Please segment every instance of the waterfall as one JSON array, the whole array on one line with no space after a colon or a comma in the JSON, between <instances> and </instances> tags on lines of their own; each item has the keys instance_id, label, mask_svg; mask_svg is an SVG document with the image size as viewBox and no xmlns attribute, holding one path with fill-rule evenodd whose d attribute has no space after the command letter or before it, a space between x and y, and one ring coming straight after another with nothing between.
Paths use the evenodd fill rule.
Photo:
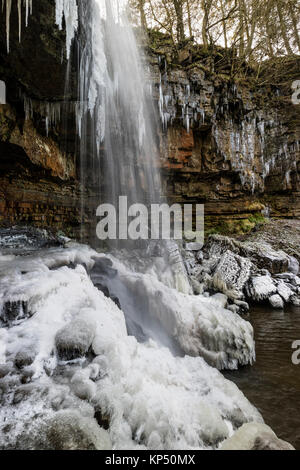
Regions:
<instances>
[{"instance_id":1,"label":"waterfall","mask_svg":"<svg viewBox=\"0 0 300 470\"><path fill-rule=\"evenodd\" d=\"M77 115L78 129L81 140L81 177L84 188L94 180L94 184L99 186L103 201L117 205L120 196L127 196L129 205L135 203L152 204L158 201L161 193L158 159L157 139L155 129L156 121L151 97L144 75L144 59L138 47L133 29L126 15L126 2L116 0L110 1L92 0L87 5L81 4L81 27L85 32L81 34L80 87L80 103Z\"/></svg>"},{"instance_id":2,"label":"waterfall","mask_svg":"<svg viewBox=\"0 0 300 470\"><path fill-rule=\"evenodd\" d=\"M91 449L130 449L145 450L214 449L244 422L262 420L261 416L250 404L240 391L207 362L217 367L235 368L240 364L252 363L255 355L252 326L213 299L184 294L161 282L166 267L162 255L152 255L156 262L139 273L134 263L134 251L129 253L129 266L118 258L98 253L87 246L74 243L64 237L53 240L53 248L42 231L32 237L29 232L12 234L10 230L0 235L0 281L3 288L0 297L0 363L5 385L0 409L0 449L32 448L37 449L67 448L71 439L70 449L84 445ZM126 15L126 2L121 0L93 0L77 2L73 0L56 0L56 22L61 29L65 19L67 58L78 27L80 56L79 90L80 100L77 110L77 121L80 138L81 182L84 188L95 186L103 201L116 204L119 196L128 196L128 204L135 202L150 204L159 201L161 192L155 112L143 72L143 58ZM109 435L98 426L98 415L109 417ZM56 120L57 108L46 107L47 115ZM183 265L175 250L172 254L174 266ZM32 100L26 107L29 116L34 105ZM16 246L3 253L1 247ZM103 294L109 288L109 298Z\"/></svg>"}]
</instances>

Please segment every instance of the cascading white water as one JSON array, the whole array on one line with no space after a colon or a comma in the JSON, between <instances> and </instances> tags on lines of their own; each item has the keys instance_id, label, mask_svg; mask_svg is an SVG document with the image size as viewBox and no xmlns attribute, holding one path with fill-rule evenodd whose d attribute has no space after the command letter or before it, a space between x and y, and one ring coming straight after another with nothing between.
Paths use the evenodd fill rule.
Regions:
<instances>
[{"instance_id":1,"label":"cascading white water","mask_svg":"<svg viewBox=\"0 0 300 470\"><path fill-rule=\"evenodd\" d=\"M154 203L158 201L161 193L158 166L158 155L155 131L155 117L152 106L152 98L146 93L149 89L145 84L141 53L138 48L133 30L127 18L125 1L115 0L92 0L86 4L80 4L84 42L81 59L80 72L80 106L78 112L78 126L81 139L82 178L84 183L92 168L97 168L100 176L102 198L108 202L117 204L119 196L128 196L128 203Z\"/></svg>"}]
</instances>

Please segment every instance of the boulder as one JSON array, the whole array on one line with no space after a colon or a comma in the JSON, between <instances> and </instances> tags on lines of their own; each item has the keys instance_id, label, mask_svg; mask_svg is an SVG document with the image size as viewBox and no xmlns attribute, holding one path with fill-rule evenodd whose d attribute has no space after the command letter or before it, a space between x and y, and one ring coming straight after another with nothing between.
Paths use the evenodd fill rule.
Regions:
<instances>
[{"instance_id":1,"label":"boulder","mask_svg":"<svg viewBox=\"0 0 300 470\"><path fill-rule=\"evenodd\" d=\"M228 250L223 255L213 275L212 284L215 289L223 293L233 300L238 299L242 299L244 296L243 289L250 277L253 265L250 261Z\"/></svg>"},{"instance_id":2,"label":"boulder","mask_svg":"<svg viewBox=\"0 0 300 470\"><path fill-rule=\"evenodd\" d=\"M32 313L29 311L27 302L17 300L15 301L9 301L5 302L0 312L0 327L1 323L6 327L10 327L17 323L18 323L32 316Z\"/></svg>"},{"instance_id":3,"label":"boulder","mask_svg":"<svg viewBox=\"0 0 300 470\"><path fill-rule=\"evenodd\" d=\"M247 312L250 310L250 307L248 303L247 302L236 299L234 300L234 304L236 304L242 311Z\"/></svg>"},{"instance_id":4,"label":"boulder","mask_svg":"<svg viewBox=\"0 0 300 470\"><path fill-rule=\"evenodd\" d=\"M46 446L47 450L111 450L112 446L109 434L104 429L100 428L96 420L91 418L87 418L82 416L74 410L58 411L54 417L49 420L46 424L45 432Z\"/></svg>"},{"instance_id":5,"label":"boulder","mask_svg":"<svg viewBox=\"0 0 300 470\"><path fill-rule=\"evenodd\" d=\"M187 251L191 251L198 252L203 248L203 243L191 242L185 244L185 248Z\"/></svg>"},{"instance_id":6,"label":"boulder","mask_svg":"<svg viewBox=\"0 0 300 470\"><path fill-rule=\"evenodd\" d=\"M0 379L4 378L5 377L11 373L13 372L13 363L8 363L4 364L0 364Z\"/></svg>"},{"instance_id":7,"label":"boulder","mask_svg":"<svg viewBox=\"0 0 300 470\"><path fill-rule=\"evenodd\" d=\"M226 308L228 301L228 299L226 295L220 293L214 294L216 295L211 296L211 300L213 301L219 306L223 308Z\"/></svg>"},{"instance_id":8,"label":"boulder","mask_svg":"<svg viewBox=\"0 0 300 470\"><path fill-rule=\"evenodd\" d=\"M300 307L300 296L294 295L293 295L290 300L290 301L293 305L298 307L299 305Z\"/></svg>"},{"instance_id":9,"label":"boulder","mask_svg":"<svg viewBox=\"0 0 300 470\"><path fill-rule=\"evenodd\" d=\"M270 276L253 276L247 284L246 289L247 297L252 300L257 301L261 301L269 299L273 295L277 293L277 289L275 284Z\"/></svg>"},{"instance_id":10,"label":"boulder","mask_svg":"<svg viewBox=\"0 0 300 470\"><path fill-rule=\"evenodd\" d=\"M291 256L290 255L289 260L288 271L296 275L298 275L299 271L299 263L297 259L295 257Z\"/></svg>"},{"instance_id":11,"label":"boulder","mask_svg":"<svg viewBox=\"0 0 300 470\"><path fill-rule=\"evenodd\" d=\"M278 438L271 428L265 424L253 422L245 424L239 429L228 439L222 444L221 450L291 450L295 450L292 445Z\"/></svg>"},{"instance_id":12,"label":"boulder","mask_svg":"<svg viewBox=\"0 0 300 470\"><path fill-rule=\"evenodd\" d=\"M281 295L276 294L274 295L272 295L269 299L270 304L273 308L278 309L283 309L284 307L284 303L282 297L279 296Z\"/></svg>"},{"instance_id":13,"label":"boulder","mask_svg":"<svg viewBox=\"0 0 300 470\"><path fill-rule=\"evenodd\" d=\"M288 303L293 294L293 292L284 282L280 282L277 286L277 289L278 293L283 299L286 303Z\"/></svg>"},{"instance_id":14,"label":"boulder","mask_svg":"<svg viewBox=\"0 0 300 470\"><path fill-rule=\"evenodd\" d=\"M294 274L292 273L282 273L275 276L277 280L278 279L282 280L286 283L289 283L296 287L299 287L300 285L300 278Z\"/></svg>"},{"instance_id":15,"label":"boulder","mask_svg":"<svg viewBox=\"0 0 300 470\"><path fill-rule=\"evenodd\" d=\"M275 250L267 243L260 241L248 242L250 241L242 242L229 237L218 235L213 235L209 238L206 249L210 254L212 256L217 253L221 256L227 249L243 257L250 259L255 266L260 269L268 269L273 274L281 273L288 270L288 268L291 264L290 256L288 256L283 250Z\"/></svg>"},{"instance_id":16,"label":"boulder","mask_svg":"<svg viewBox=\"0 0 300 470\"><path fill-rule=\"evenodd\" d=\"M73 321L60 330L56 333L55 343L58 356L62 360L68 361L83 357L87 354L93 342L95 331L95 326L93 322L87 319L80 318Z\"/></svg>"},{"instance_id":17,"label":"boulder","mask_svg":"<svg viewBox=\"0 0 300 470\"><path fill-rule=\"evenodd\" d=\"M15 357L15 366L19 369L29 366L34 362L36 355L37 354L35 349L34 348L29 346L29 347L24 348L19 350Z\"/></svg>"}]
</instances>

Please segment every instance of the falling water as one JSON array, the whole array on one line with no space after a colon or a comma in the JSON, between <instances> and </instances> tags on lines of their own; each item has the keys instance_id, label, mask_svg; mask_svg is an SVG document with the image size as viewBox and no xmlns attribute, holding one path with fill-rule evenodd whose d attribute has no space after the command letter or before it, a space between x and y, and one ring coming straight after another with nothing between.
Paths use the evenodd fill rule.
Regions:
<instances>
[{"instance_id":1,"label":"falling water","mask_svg":"<svg viewBox=\"0 0 300 470\"><path fill-rule=\"evenodd\" d=\"M184 353L209 357L217 363L230 367L251 362L254 356L254 346L251 326L210 299L180 293L159 280L162 276L162 258L158 262L159 277L153 266L145 273L136 272L112 256L100 255L86 246L70 243L67 248L58 247L34 252L31 257L0 254L0 278L5 291L0 300L0 354L0 362L11 368L5 377L5 394L0 412L0 448L51 448L46 429L54 429L55 437L60 432L55 423L66 419L81 423L83 435L91 436L96 449L107 449L103 433L94 418L100 411L110 418L109 437L115 449L182 449L215 448L245 421L261 421L261 417L234 385L227 381L200 357L176 357L170 353L175 339ZM95 186L103 201L115 203L120 195L126 195L130 202L153 203L161 196L154 114L143 74L142 58L126 15L126 3L122 1L91 0L79 2L79 13L76 0L56 0L56 23L62 28L64 16L67 34L67 57L70 57L70 46L80 20L80 103L77 110L78 129L80 134L81 176L83 186ZM87 349L91 348L96 358L90 363L88 358L71 363L62 362L57 350L57 340L64 328L68 328L74 341L81 337L82 324L92 332ZM31 351L33 358L30 391L17 402L20 370L14 366L20 353ZM108 279L111 292L119 297L121 310L94 286ZM135 333L136 338L129 336L124 317ZM9 244L12 234L4 235L5 245ZM65 433L60 444L65 446Z\"/></svg>"},{"instance_id":2,"label":"falling water","mask_svg":"<svg viewBox=\"0 0 300 470\"><path fill-rule=\"evenodd\" d=\"M127 18L125 1L91 0L88 5L80 4L82 24L85 33L80 35L84 42L81 46L80 81L80 105L78 111L78 128L81 139L81 175L83 187L92 184L100 185L101 200L116 205L120 196L127 196L129 204L137 203L150 204L158 201L160 193L160 180L158 166L158 155L155 128L155 114L152 107L152 98L148 95L143 70L143 59L135 38L134 31Z\"/></svg>"}]
</instances>

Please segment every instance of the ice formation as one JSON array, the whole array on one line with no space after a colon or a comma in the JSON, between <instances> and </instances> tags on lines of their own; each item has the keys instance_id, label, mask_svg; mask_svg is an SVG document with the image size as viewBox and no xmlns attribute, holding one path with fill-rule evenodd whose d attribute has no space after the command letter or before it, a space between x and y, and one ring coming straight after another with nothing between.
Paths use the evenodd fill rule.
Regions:
<instances>
[{"instance_id":1,"label":"ice formation","mask_svg":"<svg viewBox=\"0 0 300 470\"><path fill-rule=\"evenodd\" d=\"M66 34L66 44L67 58L69 59L70 55L71 45L78 27L78 11L77 0L56 0L56 23L61 30L63 27L63 19L65 20Z\"/></svg>"},{"instance_id":2,"label":"ice formation","mask_svg":"<svg viewBox=\"0 0 300 470\"><path fill-rule=\"evenodd\" d=\"M36 113L43 118L45 125L46 135L48 136L51 129L55 128L58 124L62 121L63 113L66 112L74 114L78 106L77 102L73 102L53 101L54 102L36 100L29 97L22 93L20 93L20 96L23 101L24 105L25 120L33 120Z\"/></svg>"},{"instance_id":3,"label":"ice formation","mask_svg":"<svg viewBox=\"0 0 300 470\"><path fill-rule=\"evenodd\" d=\"M77 114L78 130L81 138L80 147L82 170L81 174L82 184L85 185L89 167L96 168L95 175L99 175L105 170L105 177L95 182L101 186L101 192L110 203L117 204L119 197L126 195L130 204L138 202L146 204L158 202L161 193L157 141L155 131L155 117L151 97L145 81L141 53L138 47L133 29L127 17L124 7L127 2L91 0L88 5L81 4L81 15L84 31L80 39L82 50L80 64L80 101ZM92 132L87 132L91 118L93 121ZM91 161L88 160L88 153L92 154ZM100 154L103 160L100 169ZM93 145L93 152L89 151Z\"/></svg>"},{"instance_id":4,"label":"ice formation","mask_svg":"<svg viewBox=\"0 0 300 470\"><path fill-rule=\"evenodd\" d=\"M32 14L32 0L21 0L17 0L18 15L19 31L19 41L21 41L22 21L22 2L25 7L25 24L27 27L28 23L28 19L29 13ZM10 48L9 40L10 38L10 20L12 5L13 0L2 0L2 11L4 11L4 5L6 8L6 25L7 47L7 51L9 54Z\"/></svg>"},{"instance_id":5,"label":"ice formation","mask_svg":"<svg viewBox=\"0 0 300 470\"><path fill-rule=\"evenodd\" d=\"M235 369L240 365L251 364L255 359L255 352L252 326L238 315L224 309L217 299L180 293L176 289L168 287L153 275L153 271L149 274L142 274L128 270L115 258L114 263L118 270L122 284L128 287L132 295L136 297L136 301L144 311L150 310L146 315L153 314L164 327L168 335L176 340L183 352L192 356L203 356L209 364L220 369ZM147 299L144 305L142 299ZM156 332L152 331L153 338ZM141 297L138 292L142 292Z\"/></svg>"},{"instance_id":6,"label":"ice formation","mask_svg":"<svg viewBox=\"0 0 300 470\"><path fill-rule=\"evenodd\" d=\"M89 248L71 243L67 248L52 248L23 256L1 255L1 318L9 303L27 305L28 316L14 321L0 329L0 365L2 397L0 416L0 440L2 448L40 448L44 431L48 437L53 419L70 419L72 413L82 420L81 424L90 437L95 422L94 417L96 410L109 417L109 433L114 449L182 449L215 448L245 422L261 421L261 417L234 384L226 380L216 369L212 368L200 357L176 357L166 348L151 340L141 344L133 337L128 336L123 312L93 285L84 266L91 268L98 254ZM192 331L200 317L203 337L208 333L209 347L228 346L236 337L236 349L241 346L240 341L247 327L233 315L214 304L212 300L180 294L167 288L152 276L135 274L147 291L151 303L158 302L160 319L166 323L170 320L186 330L183 337L192 344L195 340ZM74 325L79 321L93 326L93 334L88 339L94 355L66 363L60 360L55 346L59 333L61 338L67 325ZM108 448L107 438L93 439L97 448ZM74 327L73 345L81 332ZM126 268L116 261L116 266L125 272ZM218 322L223 315L222 325ZM9 434L4 431L10 426Z\"/></svg>"}]
</instances>

